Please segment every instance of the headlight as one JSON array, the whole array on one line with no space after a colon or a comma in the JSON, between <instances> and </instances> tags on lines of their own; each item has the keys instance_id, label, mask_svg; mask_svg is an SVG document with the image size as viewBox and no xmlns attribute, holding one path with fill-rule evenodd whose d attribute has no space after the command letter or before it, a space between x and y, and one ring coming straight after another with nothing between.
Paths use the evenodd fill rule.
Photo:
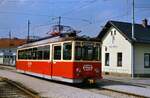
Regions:
<instances>
[{"instance_id":1,"label":"headlight","mask_svg":"<svg viewBox=\"0 0 150 98\"><path fill-rule=\"evenodd\" d=\"M81 72L81 69L80 68L76 68L76 72Z\"/></svg>"},{"instance_id":2,"label":"headlight","mask_svg":"<svg viewBox=\"0 0 150 98\"><path fill-rule=\"evenodd\" d=\"M78 76L81 72L81 69L80 68L76 68L76 73Z\"/></svg>"}]
</instances>

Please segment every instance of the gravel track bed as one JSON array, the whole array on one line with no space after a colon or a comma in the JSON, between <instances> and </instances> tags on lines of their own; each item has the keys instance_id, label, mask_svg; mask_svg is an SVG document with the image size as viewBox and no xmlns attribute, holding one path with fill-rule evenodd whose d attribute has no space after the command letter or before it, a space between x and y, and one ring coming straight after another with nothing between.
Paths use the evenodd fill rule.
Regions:
<instances>
[{"instance_id":1,"label":"gravel track bed","mask_svg":"<svg viewBox=\"0 0 150 98\"><path fill-rule=\"evenodd\" d=\"M0 76L4 76L9 79L13 81L15 81L23 85L31 90L36 91L39 95L40 96L43 98L111 98L111 97L99 94L85 90L75 87L73 87L65 83L64 84L60 82L54 82L52 81L39 78L37 78L27 75L22 74L7 70L1 70L0 68ZM19 96L18 98L20 98Z\"/></svg>"},{"instance_id":2,"label":"gravel track bed","mask_svg":"<svg viewBox=\"0 0 150 98\"><path fill-rule=\"evenodd\" d=\"M34 98L30 96L25 93L17 88L18 87L15 87L4 81L0 81L0 98Z\"/></svg>"}]
</instances>

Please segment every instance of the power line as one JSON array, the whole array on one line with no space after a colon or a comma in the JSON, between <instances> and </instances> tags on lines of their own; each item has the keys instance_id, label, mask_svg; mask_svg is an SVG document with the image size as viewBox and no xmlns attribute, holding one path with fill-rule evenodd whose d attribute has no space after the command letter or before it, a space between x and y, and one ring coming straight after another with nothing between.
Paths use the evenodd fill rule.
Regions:
<instances>
[{"instance_id":1,"label":"power line","mask_svg":"<svg viewBox=\"0 0 150 98\"><path fill-rule=\"evenodd\" d=\"M1 0L0 3L1 4L6 0Z\"/></svg>"},{"instance_id":2,"label":"power line","mask_svg":"<svg viewBox=\"0 0 150 98\"><path fill-rule=\"evenodd\" d=\"M9 14L20 15L24 15L37 16L42 16L51 17L55 17L53 16L41 14L33 14L29 13L17 12L11 12L13 11L9 12L5 11L0 11L0 14Z\"/></svg>"},{"instance_id":3,"label":"power line","mask_svg":"<svg viewBox=\"0 0 150 98\"><path fill-rule=\"evenodd\" d=\"M33 0L28 0L30 1L26 1L22 2L25 4L29 3L29 4L33 4L34 1L34 3L47 5L52 4L64 4L62 3L68 4L72 4L79 3L80 0L76 0L72 1L74 0L66 1L68 0L64 1L56 1L58 0L53 1L49 1L47 0L46 2L44 1L43 3L43 0L39 1L41 0L37 1ZM23 1L13 0L7 0L7 2L12 3L16 3L21 2ZM95 0L82 0L81 2L83 3L92 2ZM31 2L32 2L32 3L31 3Z\"/></svg>"},{"instance_id":4,"label":"power line","mask_svg":"<svg viewBox=\"0 0 150 98\"><path fill-rule=\"evenodd\" d=\"M91 24L93 23L89 20L80 18L74 18L70 17L72 18L68 17L60 17L62 18L70 20L77 20L81 21Z\"/></svg>"},{"instance_id":5,"label":"power line","mask_svg":"<svg viewBox=\"0 0 150 98\"><path fill-rule=\"evenodd\" d=\"M64 16L68 14L72 13L78 10L78 11L82 9L91 5L92 4L96 3L96 2L100 0L92 0L92 1L80 6L77 8L75 8L62 14L62 16Z\"/></svg>"},{"instance_id":6,"label":"power line","mask_svg":"<svg viewBox=\"0 0 150 98\"><path fill-rule=\"evenodd\" d=\"M150 9L150 7L145 7L147 6L143 7L136 7L134 8L141 9Z\"/></svg>"},{"instance_id":7,"label":"power line","mask_svg":"<svg viewBox=\"0 0 150 98\"><path fill-rule=\"evenodd\" d=\"M0 14L8 14L21 15L26 15L35 16L39 16L37 17L41 16L44 17L42 16L47 17L55 17L53 16L52 16L44 14L35 14L22 12L18 12L10 11L12 12L6 11L0 11ZM97 1L99 0L93 0L89 1L87 0L84 2L89 2L87 3L86 4L79 7L80 8L77 8L81 10L83 8L91 4L96 2ZM73 9L73 10L71 10L67 12L63 13L66 15L68 13L74 12L72 11L74 10L75 11L78 9ZM12 0L7 0L10 1L14 1Z\"/></svg>"},{"instance_id":8,"label":"power line","mask_svg":"<svg viewBox=\"0 0 150 98\"><path fill-rule=\"evenodd\" d=\"M49 23L51 24L47 23L49 24L44 24L35 26L30 29L32 30L45 26L49 26L54 24L56 23Z\"/></svg>"}]
</instances>

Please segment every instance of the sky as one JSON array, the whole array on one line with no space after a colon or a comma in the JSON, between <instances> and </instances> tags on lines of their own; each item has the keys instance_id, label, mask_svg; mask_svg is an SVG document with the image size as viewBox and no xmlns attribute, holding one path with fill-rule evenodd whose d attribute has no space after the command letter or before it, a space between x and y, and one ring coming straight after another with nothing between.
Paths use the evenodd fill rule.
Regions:
<instances>
[{"instance_id":1,"label":"sky","mask_svg":"<svg viewBox=\"0 0 150 98\"><path fill-rule=\"evenodd\" d=\"M61 16L61 24L73 27L74 29L83 31L79 34L81 35L85 35L93 37L96 37L99 33L102 28L106 23L107 21L111 20L122 21L131 22L132 10L132 0L0 0L0 38L8 37L10 31L12 37L25 38L26 38L27 34L27 22L29 19L31 23L30 26L30 35L43 37L48 36L47 33L51 28L52 26L57 24L58 23L58 19L57 17ZM135 0L135 19L136 23L141 23L141 20L145 19L146 17L149 21L150 19L150 0Z\"/></svg>"}]
</instances>

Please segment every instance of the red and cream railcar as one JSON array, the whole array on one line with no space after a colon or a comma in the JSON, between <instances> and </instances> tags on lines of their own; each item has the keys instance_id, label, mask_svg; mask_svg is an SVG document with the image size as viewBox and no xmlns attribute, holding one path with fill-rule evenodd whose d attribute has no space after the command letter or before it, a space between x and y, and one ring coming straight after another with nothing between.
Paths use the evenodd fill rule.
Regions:
<instances>
[{"instance_id":1,"label":"red and cream railcar","mask_svg":"<svg viewBox=\"0 0 150 98\"><path fill-rule=\"evenodd\" d=\"M96 81L102 78L101 69L100 54L100 42L95 40L76 37L63 38L59 37L55 37L53 38L49 38L30 43L24 45L19 47L17 51L17 58L16 67L17 71L28 74L45 78L53 80L63 81L71 83L81 83L85 80Z\"/></svg>"}]
</instances>

